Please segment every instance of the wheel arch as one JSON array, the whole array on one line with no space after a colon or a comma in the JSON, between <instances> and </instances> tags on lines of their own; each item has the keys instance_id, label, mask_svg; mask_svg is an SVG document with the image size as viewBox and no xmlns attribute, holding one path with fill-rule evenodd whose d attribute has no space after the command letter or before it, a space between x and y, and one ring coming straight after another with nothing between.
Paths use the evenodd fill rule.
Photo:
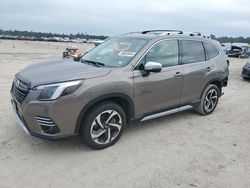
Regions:
<instances>
[{"instance_id":1,"label":"wheel arch","mask_svg":"<svg viewBox=\"0 0 250 188\"><path fill-rule=\"evenodd\" d=\"M127 122L132 119L134 118L134 105L132 100L128 95L121 93L113 93L111 94L107 94L94 99L85 105L82 109L78 117L75 130L75 133L79 133L83 119L90 109L99 103L106 101L111 101L116 103L122 107L125 113L127 118Z\"/></svg>"},{"instance_id":2,"label":"wheel arch","mask_svg":"<svg viewBox=\"0 0 250 188\"><path fill-rule=\"evenodd\" d=\"M207 87L208 85L212 84L216 85L219 89L220 93L219 92L219 96L221 96L222 83L221 79L217 78L210 80L205 86L202 91L201 96L200 94L200 99L202 97L203 93Z\"/></svg>"}]
</instances>

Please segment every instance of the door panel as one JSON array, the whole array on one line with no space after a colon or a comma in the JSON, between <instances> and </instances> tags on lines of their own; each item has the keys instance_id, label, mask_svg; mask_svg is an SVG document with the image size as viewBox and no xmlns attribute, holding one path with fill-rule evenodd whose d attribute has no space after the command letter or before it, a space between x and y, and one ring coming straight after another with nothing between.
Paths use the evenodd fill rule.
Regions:
<instances>
[{"instance_id":1,"label":"door panel","mask_svg":"<svg viewBox=\"0 0 250 188\"><path fill-rule=\"evenodd\" d=\"M181 64L179 66L179 44L177 40L173 39L168 40L162 40L157 42L150 47L147 52L138 64L134 71L134 92L135 106L136 116L139 117L150 113L162 111L171 108L180 106L180 100L183 81L182 73L183 73ZM163 67L161 71L162 72L154 73L151 72L148 76L143 77L142 73L144 70L144 65L148 62L153 62L160 63Z\"/></svg>"},{"instance_id":2,"label":"door panel","mask_svg":"<svg viewBox=\"0 0 250 188\"><path fill-rule=\"evenodd\" d=\"M207 77L209 73L211 70L213 65L211 63L207 62L197 62L199 63L195 63L183 65L183 79L184 79L181 103L183 105L191 103L199 100L206 83Z\"/></svg>"},{"instance_id":3,"label":"door panel","mask_svg":"<svg viewBox=\"0 0 250 188\"><path fill-rule=\"evenodd\" d=\"M177 107L180 105L180 100L183 81L182 72L182 67L179 63L179 44L177 40L169 39L171 40L162 40L157 42L150 47L145 55L137 66L138 70L134 70L134 90L135 106L136 116L139 117L152 112L157 112L168 109L168 108ZM144 65L148 62L153 62L160 63L163 67L160 73L151 73L147 76L143 77L141 72L144 71Z\"/></svg>"},{"instance_id":4,"label":"door panel","mask_svg":"<svg viewBox=\"0 0 250 188\"><path fill-rule=\"evenodd\" d=\"M203 89L204 88L204 84L206 84L206 78L212 68L212 64L206 61L205 50L203 45L201 41L187 40L180 40L181 59L181 63L183 66L183 82L184 80L181 101L181 105L185 105L199 100Z\"/></svg>"},{"instance_id":5,"label":"door panel","mask_svg":"<svg viewBox=\"0 0 250 188\"><path fill-rule=\"evenodd\" d=\"M159 111L174 107L178 107L180 104L181 91L183 82L183 77L175 74L178 73L182 73L182 66L175 66L171 67L164 68L160 73L150 73L150 75L146 77L142 77L142 73L138 70L134 71L134 88L135 104L135 108L136 116L139 117L148 113L153 112Z\"/></svg>"}]
</instances>

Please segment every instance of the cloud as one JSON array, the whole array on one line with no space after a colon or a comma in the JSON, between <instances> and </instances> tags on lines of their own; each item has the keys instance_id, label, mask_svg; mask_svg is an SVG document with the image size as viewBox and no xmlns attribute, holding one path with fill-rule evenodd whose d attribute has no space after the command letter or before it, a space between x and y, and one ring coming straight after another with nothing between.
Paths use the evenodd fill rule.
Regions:
<instances>
[{"instance_id":1,"label":"cloud","mask_svg":"<svg viewBox=\"0 0 250 188\"><path fill-rule=\"evenodd\" d=\"M34 1L30 0L11 0L1 0L0 5L0 28L5 29L17 29L52 32L67 33L88 32L86 33L113 35L131 31L135 31L149 29L182 29L186 31L200 31L206 34L214 34L218 36L228 35L232 36L248 36L250 27L250 13L249 8L250 2L247 0L191 0L184 1L178 0L128 0L124 1L108 0L94 0L90 1L84 0L73 0L69 1L53 0L38 0Z\"/></svg>"}]
</instances>

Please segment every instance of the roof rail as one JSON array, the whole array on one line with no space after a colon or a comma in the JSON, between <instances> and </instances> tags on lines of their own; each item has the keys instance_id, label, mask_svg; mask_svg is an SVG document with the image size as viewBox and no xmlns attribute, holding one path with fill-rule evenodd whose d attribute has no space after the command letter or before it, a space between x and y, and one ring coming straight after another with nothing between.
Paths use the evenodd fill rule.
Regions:
<instances>
[{"instance_id":1,"label":"roof rail","mask_svg":"<svg viewBox=\"0 0 250 188\"><path fill-rule=\"evenodd\" d=\"M191 36L196 36L206 38L211 38L209 36L203 35L199 32L185 32L182 34L185 34Z\"/></svg>"},{"instance_id":2,"label":"roof rail","mask_svg":"<svg viewBox=\"0 0 250 188\"><path fill-rule=\"evenodd\" d=\"M209 36L203 35L199 32L184 32L180 30L145 30L147 31L137 32L130 32L123 35L134 34L142 34L153 33L158 35L159 36L170 35L174 34L172 35L177 34L184 35L201 37L206 38L210 38Z\"/></svg>"},{"instance_id":3,"label":"roof rail","mask_svg":"<svg viewBox=\"0 0 250 188\"><path fill-rule=\"evenodd\" d=\"M124 34L122 35L125 35L138 34L141 34L141 32L128 32Z\"/></svg>"},{"instance_id":4,"label":"roof rail","mask_svg":"<svg viewBox=\"0 0 250 188\"><path fill-rule=\"evenodd\" d=\"M197 36L201 36L201 33L199 32L191 32Z\"/></svg>"},{"instance_id":5,"label":"roof rail","mask_svg":"<svg viewBox=\"0 0 250 188\"><path fill-rule=\"evenodd\" d=\"M153 33L161 32L164 33L177 32L179 34L183 34L183 31L179 30L146 30L148 31L143 31L141 32L142 34Z\"/></svg>"}]
</instances>

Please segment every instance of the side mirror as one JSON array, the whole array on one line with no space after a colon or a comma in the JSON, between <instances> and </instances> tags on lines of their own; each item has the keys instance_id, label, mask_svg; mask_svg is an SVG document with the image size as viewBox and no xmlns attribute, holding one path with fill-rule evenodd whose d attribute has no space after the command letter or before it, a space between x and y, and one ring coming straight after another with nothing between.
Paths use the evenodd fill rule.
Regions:
<instances>
[{"instance_id":1,"label":"side mirror","mask_svg":"<svg viewBox=\"0 0 250 188\"><path fill-rule=\"evenodd\" d=\"M152 72L160 72L162 69L162 64L155 62L147 62L144 67L143 74L144 77L149 75L151 71Z\"/></svg>"}]
</instances>

